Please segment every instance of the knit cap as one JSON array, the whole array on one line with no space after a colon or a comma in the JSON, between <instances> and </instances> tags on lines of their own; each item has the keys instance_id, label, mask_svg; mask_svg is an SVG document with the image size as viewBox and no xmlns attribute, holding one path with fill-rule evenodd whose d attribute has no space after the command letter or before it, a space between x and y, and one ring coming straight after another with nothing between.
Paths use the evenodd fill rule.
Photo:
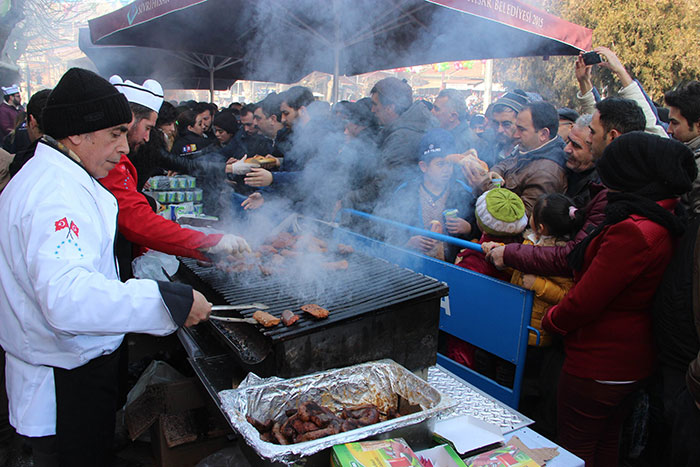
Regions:
<instances>
[{"instance_id":1,"label":"knit cap","mask_svg":"<svg viewBox=\"0 0 700 467\"><path fill-rule=\"evenodd\" d=\"M9 96L20 92L19 86L16 84L12 84L11 86L5 87L1 87L2 91L5 96Z\"/></svg>"},{"instance_id":2,"label":"knit cap","mask_svg":"<svg viewBox=\"0 0 700 467\"><path fill-rule=\"evenodd\" d=\"M477 200L475 213L478 224L483 231L495 236L511 236L520 234L527 227L528 219L525 213L525 207L520 197L508 189L502 188L494 188L482 194Z\"/></svg>"},{"instance_id":3,"label":"knit cap","mask_svg":"<svg viewBox=\"0 0 700 467\"><path fill-rule=\"evenodd\" d=\"M43 111L43 129L46 134L56 139L61 139L68 136L89 133L122 124L129 123L132 118L132 114L127 99L106 80L93 72L79 68L71 68L62 77L47 99L46 105Z\"/></svg>"}]
</instances>

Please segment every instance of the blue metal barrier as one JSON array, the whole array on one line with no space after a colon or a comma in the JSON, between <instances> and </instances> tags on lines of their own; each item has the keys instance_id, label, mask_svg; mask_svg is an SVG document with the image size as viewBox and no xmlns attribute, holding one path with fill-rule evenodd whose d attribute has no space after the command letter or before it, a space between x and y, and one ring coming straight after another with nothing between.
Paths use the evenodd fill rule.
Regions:
<instances>
[{"instance_id":1,"label":"blue metal barrier","mask_svg":"<svg viewBox=\"0 0 700 467\"><path fill-rule=\"evenodd\" d=\"M468 342L516 365L513 389L508 388L485 376L442 355L438 355L438 362L448 370L517 410L524 370L533 297L532 291L402 248L385 243L338 227L334 234L336 241L349 244L359 250L445 282L450 288L449 296L444 298L441 304L440 329L446 333ZM465 248L482 251L478 244L412 227L357 211L345 209L345 213L377 223L389 225Z\"/></svg>"}]
</instances>

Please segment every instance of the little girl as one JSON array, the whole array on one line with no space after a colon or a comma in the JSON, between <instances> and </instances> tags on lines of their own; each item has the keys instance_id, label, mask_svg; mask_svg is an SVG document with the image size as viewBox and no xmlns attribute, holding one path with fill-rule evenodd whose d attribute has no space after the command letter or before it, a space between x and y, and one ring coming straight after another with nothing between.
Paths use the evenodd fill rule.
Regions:
<instances>
[{"instance_id":1,"label":"little girl","mask_svg":"<svg viewBox=\"0 0 700 467\"><path fill-rule=\"evenodd\" d=\"M542 195L536 202L530 218L529 227L523 234L523 243L538 246L562 246L582 227L584 220L584 213L575 207L569 198L561 194L554 193ZM573 284L572 278L562 277L543 277L514 271L510 282L534 291L535 295L533 302L531 320L531 326L540 331L540 341L539 346L549 346L551 342L551 336L542 330L541 321L547 309L561 301ZM497 243L487 243L483 245L484 252L501 245ZM534 346L536 342L536 336L531 333L527 344Z\"/></svg>"}]
</instances>

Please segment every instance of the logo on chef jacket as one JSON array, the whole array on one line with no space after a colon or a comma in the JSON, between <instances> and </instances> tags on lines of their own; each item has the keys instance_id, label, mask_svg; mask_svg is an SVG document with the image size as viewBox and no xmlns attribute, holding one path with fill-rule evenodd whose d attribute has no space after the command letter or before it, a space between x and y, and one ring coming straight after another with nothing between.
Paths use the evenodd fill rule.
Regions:
<instances>
[{"instance_id":1,"label":"logo on chef jacket","mask_svg":"<svg viewBox=\"0 0 700 467\"><path fill-rule=\"evenodd\" d=\"M72 220L70 221L65 217L56 221L55 222L55 232L59 232L67 229L65 240L61 241L62 242L55 247L55 255L57 258L61 258L61 253L67 251L67 249L71 248L79 253L81 258L84 256L81 248L78 244L79 233L80 229Z\"/></svg>"}]
</instances>

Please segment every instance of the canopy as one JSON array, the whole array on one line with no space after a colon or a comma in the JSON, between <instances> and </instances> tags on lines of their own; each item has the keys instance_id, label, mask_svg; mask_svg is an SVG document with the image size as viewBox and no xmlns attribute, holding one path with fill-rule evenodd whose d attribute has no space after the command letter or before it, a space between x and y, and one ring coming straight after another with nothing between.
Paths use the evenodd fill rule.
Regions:
<instances>
[{"instance_id":1,"label":"canopy","mask_svg":"<svg viewBox=\"0 0 700 467\"><path fill-rule=\"evenodd\" d=\"M228 90L241 74L241 59L222 58L187 52L179 52L153 48L132 46L97 46L92 43L88 28L80 28L79 33L79 47L93 63L100 74L106 77L116 74L125 79L140 83L150 78L158 80L165 89L195 89Z\"/></svg>"},{"instance_id":2,"label":"canopy","mask_svg":"<svg viewBox=\"0 0 700 467\"><path fill-rule=\"evenodd\" d=\"M287 83L296 81L312 71L351 75L372 71L446 61L527 56L574 55L591 47L593 31L568 22L516 0L198 0L138 0L120 9L89 21L92 42L99 45L133 45L243 59L242 74L261 80Z\"/></svg>"}]
</instances>

